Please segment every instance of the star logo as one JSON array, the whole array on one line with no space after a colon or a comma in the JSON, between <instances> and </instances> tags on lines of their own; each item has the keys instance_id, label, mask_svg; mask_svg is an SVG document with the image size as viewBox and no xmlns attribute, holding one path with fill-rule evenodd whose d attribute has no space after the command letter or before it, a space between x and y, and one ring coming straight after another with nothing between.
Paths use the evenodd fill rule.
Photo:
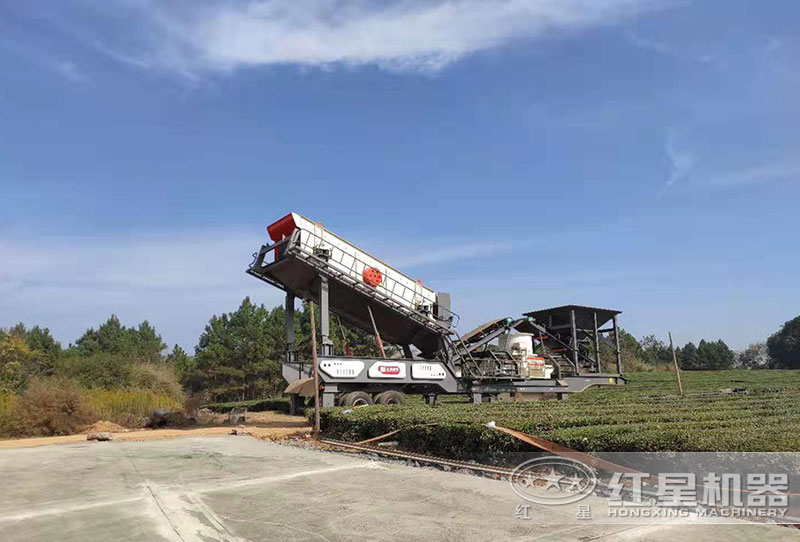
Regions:
<instances>
[{"instance_id":1,"label":"star logo","mask_svg":"<svg viewBox=\"0 0 800 542\"><path fill-rule=\"evenodd\" d=\"M549 473L539 478L546 482L545 490L548 490L552 488L561 489L560 482L564 477L563 475L558 475L555 471L551 466L550 473Z\"/></svg>"},{"instance_id":2,"label":"star logo","mask_svg":"<svg viewBox=\"0 0 800 542\"><path fill-rule=\"evenodd\" d=\"M582 480L577 474L573 474L573 476L567 479L569 486L565 489L568 491L576 492L581 490L581 484Z\"/></svg>"}]
</instances>

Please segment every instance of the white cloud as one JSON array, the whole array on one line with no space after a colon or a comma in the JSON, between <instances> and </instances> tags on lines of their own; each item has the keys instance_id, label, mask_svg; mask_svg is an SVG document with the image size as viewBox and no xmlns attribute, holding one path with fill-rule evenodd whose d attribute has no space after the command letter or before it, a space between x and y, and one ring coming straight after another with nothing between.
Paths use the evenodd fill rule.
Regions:
<instances>
[{"instance_id":1,"label":"white cloud","mask_svg":"<svg viewBox=\"0 0 800 542\"><path fill-rule=\"evenodd\" d=\"M408 0L402 1L342 0L261 0L249 2L144 4L144 10L157 36L157 62L186 73L208 70L227 70L242 67L284 64L323 66L334 64L359 65L370 64L393 70L434 71L466 55L501 45L515 39L540 37L558 31L571 31L595 25L613 23L663 4L665 0Z\"/></svg>"},{"instance_id":2,"label":"white cloud","mask_svg":"<svg viewBox=\"0 0 800 542\"><path fill-rule=\"evenodd\" d=\"M668 134L665 146L665 152L670 162L670 170L667 181L659 194L659 197L663 196L675 183L687 178L695 164L695 158L694 154L687 150L680 148L677 143L677 136L673 130Z\"/></svg>"},{"instance_id":3,"label":"white cloud","mask_svg":"<svg viewBox=\"0 0 800 542\"><path fill-rule=\"evenodd\" d=\"M704 183L711 187L720 188L726 188L749 184L788 181L800 182L800 160L792 157L785 157L732 171L712 176Z\"/></svg>"},{"instance_id":4,"label":"white cloud","mask_svg":"<svg viewBox=\"0 0 800 542\"><path fill-rule=\"evenodd\" d=\"M74 82L79 83L85 83L87 80L86 76L80 71L75 63L66 60L64 61L58 61L53 64L54 70L61 74L61 75Z\"/></svg>"},{"instance_id":5,"label":"white cloud","mask_svg":"<svg viewBox=\"0 0 800 542\"><path fill-rule=\"evenodd\" d=\"M628 41L635 47L661 55L673 57L677 59L697 62L705 64L716 63L724 66L724 62L715 55L706 52L704 53L694 51L685 45L678 45L652 38L642 36L634 32L628 32L627 37Z\"/></svg>"}]
</instances>

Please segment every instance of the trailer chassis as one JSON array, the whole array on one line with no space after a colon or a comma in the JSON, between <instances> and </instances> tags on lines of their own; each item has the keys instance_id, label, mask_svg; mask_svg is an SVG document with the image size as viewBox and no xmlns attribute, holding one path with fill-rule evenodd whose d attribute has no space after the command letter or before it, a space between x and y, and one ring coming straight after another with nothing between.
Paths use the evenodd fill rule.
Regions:
<instances>
[{"instance_id":1,"label":"trailer chassis","mask_svg":"<svg viewBox=\"0 0 800 542\"><path fill-rule=\"evenodd\" d=\"M428 397L442 395L465 395L477 403L491 400L502 394L516 395L521 394L553 394L557 399L562 399L573 393L579 393L592 386L624 385L624 380L619 374L591 373L558 379L488 378L457 377L446 364L429 360L407 359L388 359L372 357L318 356L318 363L323 367L343 362L359 362L364 365L358 374L346 378L331 376L320 369L321 395L321 407L338 406L340 397L351 391L363 391L370 394L393 390L408 394L419 394ZM289 382L311 379L313 375L313 361L285 361L283 365L283 376ZM429 365L436 364L446 372L445 377L438 379L413 378L413 365ZM395 367L403 366L404 370L399 372L404 376L382 377L369 376L379 372L370 370L383 366Z\"/></svg>"}]
</instances>

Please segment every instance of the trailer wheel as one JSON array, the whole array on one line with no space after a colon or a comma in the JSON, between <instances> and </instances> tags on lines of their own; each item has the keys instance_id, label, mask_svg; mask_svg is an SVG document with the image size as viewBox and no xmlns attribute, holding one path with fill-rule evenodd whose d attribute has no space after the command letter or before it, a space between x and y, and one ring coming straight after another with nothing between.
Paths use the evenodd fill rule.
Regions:
<instances>
[{"instance_id":1,"label":"trailer wheel","mask_svg":"<svg viewBox=\"0 0 800 542\"><path fill-rule=\"evenodd\" d=\"M404 393L397 391L393 390L389 390L378 394L375 397L375 404L387 405L404 404L406 401L406 397Z\"/></svg>"},{"instance_id":2,"label":"trailer wheel","mask_svg":"<svg viewBox=\"0 0 800 542\"><path fill-rule=\"evenodd\" d=\"M340 401L342 406L360 406L371 405L375 404L371 396L365 392L361 391L356 391L345 394Z\"/></svg>"}]
</instances>

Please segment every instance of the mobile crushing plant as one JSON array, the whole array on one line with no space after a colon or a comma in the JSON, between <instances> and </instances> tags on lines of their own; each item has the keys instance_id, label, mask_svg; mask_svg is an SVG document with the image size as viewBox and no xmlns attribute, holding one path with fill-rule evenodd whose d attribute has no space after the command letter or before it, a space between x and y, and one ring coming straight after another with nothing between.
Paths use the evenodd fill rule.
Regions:
<instances>
[{"instance_id":1,"label":"mobile crushing plant","mask_svg":"<svg viewBox=\"0 0 800 542\"><path fill-rule=\"evenodd\" d=\"M321 341L318 353L322 406L403 403L407 393L422 394L433 401L438 394L467 394L476 402L505 397L521 400L551 396L560 398L595 385L623 385L617 323L619 311L572 305L526 313L520 318L496 318L461 336L456 331L458 316L451 311L450 294L432 290L314 222L292 212L266 228L271 240L257 251L246 272L285 291L286 338L287 348L282 366L294 410L300 396L313 396L313 386L308 385L313 373L313 361L298 358L295 341L294 308L296 297L319 304ZM402 348L403 358L353 357L335 353L331 334L331 312L351 324ZM613 352L616 372L603 373L600 361L601 342L608 344Z\"/></svg>"}]
</instances>

